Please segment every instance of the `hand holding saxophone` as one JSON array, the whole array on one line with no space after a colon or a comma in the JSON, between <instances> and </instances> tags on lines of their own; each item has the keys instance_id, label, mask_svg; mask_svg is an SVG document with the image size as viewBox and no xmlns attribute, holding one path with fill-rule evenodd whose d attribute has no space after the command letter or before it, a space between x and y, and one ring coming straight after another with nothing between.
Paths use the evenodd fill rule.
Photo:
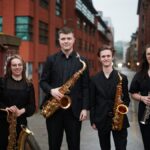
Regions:
<instances>
[{"instance_id":1,"label":"hand holding saxophone","mask_svg":"<svg viewBox=\"0 0 150 150\"><path fill-rule=\"evenodd\" d=\"M60 87L52 89L51 88L50 94L58 100L61 100L64 96L64 94L63 94L59 91Z\"/></svg>"},{"instance_id":2,"label":"hand holding saxophone","mask_svg":"<svg viewBox=\"0 0 150 150\"><path fill-rule=\"evenodd\" d=\"M141 96L140 99L142 102L149 106L150 106L150 95L148 96Z\"/></svg>"},{"instance_id":3,"label":"hand holding saxophone","mask_svg":"<svg viewBox=\"0 0 150 150\"><path fill-rule=\"evenodd\" d=\"M13 113L16 113L14 114L18 117L22 115L25 111L25 109L24 108L20 109L16 106L14 105L10 107L5 108L7 109L5 110Z\"/></svg>"}]
</instances>

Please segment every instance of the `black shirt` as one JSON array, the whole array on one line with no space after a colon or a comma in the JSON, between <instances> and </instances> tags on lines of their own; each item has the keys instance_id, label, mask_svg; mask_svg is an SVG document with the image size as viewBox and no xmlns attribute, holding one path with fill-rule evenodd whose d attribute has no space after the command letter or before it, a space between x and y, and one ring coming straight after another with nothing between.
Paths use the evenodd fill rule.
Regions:
<instances>
[{"instance_id":1,"label":"black shirt","mask_svg":"<svg viewBox=\"0 0 150 150\"><path fill-rule=\"evenodd\" d=\"M147 96L149 91L150 91L150 76L149 78L148 73L144 78L140 72L138 72L138 74L137 72L132 80L129 91L131 93L139 93L143 96ZM139 103L138 114L138 118L140 121L142 117L145 110L145 104L141 101Z\"/></svg>"},{"instance_id":2,"label":"black shirt","mask_svg":"<svg viewBox=\"0 0 150 150\"><path fill-rule=\"evenodd\" d=\"M42 104L51 97L50 92L51 89L60 87L66 83L69 79L72 79L72 76L81 69L83 68L83 65L79 60L75 51L72 52L68 58L66 58L66 57L62 51L60 51L48 57L43 68L40 81L40 86L42 89L46 94L46 95ZM70 89L69 97L70 96L72 100L72 106L74 110L73 110L76 114L76 116L79 116L79 111L80 113L81 109L88 109L89 101L89 73L88 68L87 61L84 57L80 56L81 60L85 62L87 66L85 70L82 73L77 81Z\"/></svg>"},{"instance_id":3,"label":"black shirt","mask_svg":"<svg viewBox=\"0 0 150 150\"><path fill-rule=\"evenodd\" d=\"M111 129L112 120L112 116L110 116L110 113L113 112L113 105L114 107L116 92L118 82L119 84L119 79L118 72L115 70L113 70L110 75L109 78L106 78L103 71L100 72L93 77L91 78L90 91L90 100L91 102L90 117L92 125L94 123L98 124L100 130L108 129ZM122 74L121 75L123 79L122 84L122 100L124 104L128 106L130 101L128 91L128 81L126 76ZM127 118L125 116L124 127L128 127L129 125Z\"/></svg>"}]
</instances>

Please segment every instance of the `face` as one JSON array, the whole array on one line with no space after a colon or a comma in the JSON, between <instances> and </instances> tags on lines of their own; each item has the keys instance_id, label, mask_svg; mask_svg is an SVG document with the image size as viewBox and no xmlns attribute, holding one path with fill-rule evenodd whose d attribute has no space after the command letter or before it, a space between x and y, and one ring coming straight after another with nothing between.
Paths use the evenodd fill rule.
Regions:
<instances>
[{"instance_id":1,"label":"face","mask_svg":"<svg viewBox=\"0 0 150 150\"><path fill-rule=\"evenodd\" d=\"M146 58L148 62L149 66L150 64L150 47L146 49Z\"/></svg>"},{"instance_id":2,"label":"face","mask_svg":"<svg viewBox=\"0 0 150 150\"><path fill-rule=\"evenodd\" d=\"M17 58L15 58L11 60L11 67L12 75L17 77L18 76L22 76L23 68L23 64L21 60Z\"/></svg>"},{"instance_id":3,"label":"face","mask_svg":"<svg viewBox=\"0 0 150 150\"><path fill-rule=\"evenodd\" d=\"M72 33L67 34L61 33L59 36L59 40L60 46L63 51L67 52L73 49L73 46L75 41L74 34Z\"/></svg>"},{"instance_id":4,"label":"face","mask_svg":"<svg viewBox=\"0 0 150 150\"><path fill-rule=\"evenodd\" d=\"M112 52L111 51L106 49L107 50L104 50L100 52L100 56L99 59L103 67L107 67L112 66L113 56L112 57Z\"/></svg>"}]
</instances>

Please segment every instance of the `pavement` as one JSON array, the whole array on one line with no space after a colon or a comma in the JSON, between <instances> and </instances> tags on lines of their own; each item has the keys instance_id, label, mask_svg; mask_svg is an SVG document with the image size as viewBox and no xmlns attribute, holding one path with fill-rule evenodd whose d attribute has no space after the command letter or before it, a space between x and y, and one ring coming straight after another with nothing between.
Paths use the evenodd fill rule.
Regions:
<instances>
[{"instance_id":1,"label":"pavement","mask_svg":"<svg viewBox=\"0 0 150 150\"><path fill-rule=\"evenodd\" d=\"M140 132L139 129L139 127L137 121L137 110L138 102L132 100L129 107L128 117L130 122L130 128L128 128L128 137L127 150L144 150ZM47 134L46 127L45 119L41 116L39 112L38 112L32 116L33 117L28 118L28 122L30 130L34 133L34 136L39 145L41 149L42 150L48 150L48 138ZM97 131L93 130L90 125L90 121L89 120L85 120L82 125L81 136L81 150L100 150L99 142L98 138ZM123 68L119 70L121 71L121 72L127 75L129 82L129 86L134 74L135 73L125 68ZM63 142L61 148L61 150L68 150L66 141L65 137L65 133L64 135ZM111 140L112 150L115 150L114 146L113 139Z\"/></svg>"}]
</instances>

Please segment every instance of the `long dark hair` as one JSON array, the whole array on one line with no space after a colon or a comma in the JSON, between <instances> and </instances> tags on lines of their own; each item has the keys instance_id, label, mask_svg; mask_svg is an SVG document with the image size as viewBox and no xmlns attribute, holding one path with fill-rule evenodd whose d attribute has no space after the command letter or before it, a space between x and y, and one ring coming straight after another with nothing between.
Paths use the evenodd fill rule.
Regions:
<instances>
[{"instance_id":1,"label":"long dark hair","mask_svg":"<svg viewBox=\"0 0 150 150\"><path fill-rule=\"evenodd\" d=\"M24 80L27 80L26 75L26 67L25 63L23 59L20 55L15 55L17 54L10 56L7 61L6 64L6 72L4 76L6 78L8 78L12 76L11 63L13 59L19 59L22 63L23 66L22 77Z\"/></svg>"},{"instance_id":2,"label":"long dark hair","mask_svg":"<svg viewBox=\"0 0 150 150\"><path fill-rule=\"evenodd\" d=\"M142 55L141 66L140 64L139 72L141 73L142 77L146 78L145 77L147 76L147 72L149 68L149 66L146 56L146 52L149 47L150 49L150 44L146 45L145 49Z\"/></svg>"}]
</instances>

